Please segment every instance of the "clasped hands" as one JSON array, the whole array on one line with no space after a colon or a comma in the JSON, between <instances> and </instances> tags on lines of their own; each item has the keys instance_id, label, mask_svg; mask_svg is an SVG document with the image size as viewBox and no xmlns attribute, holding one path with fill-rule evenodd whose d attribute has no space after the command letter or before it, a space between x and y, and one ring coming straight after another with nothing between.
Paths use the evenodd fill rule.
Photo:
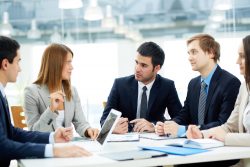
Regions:
<instances>
[{"instance_id":1,"label":"clasped hands","mask_svg":"<svg viewBox=\"0 0 250 167\"><path fill-rule=\"evenodd\" d=\"M115 129L114 127L113 133L119 134L123 134L128 132L128 126L129 124L133 125L133 131L136 132L143 132L145 131L150 132L154 132L154 125L150 122L144 119L135 119L129 122L128 119L128 118L121 117L117 123Z\"/></svg>"}]
</instances>

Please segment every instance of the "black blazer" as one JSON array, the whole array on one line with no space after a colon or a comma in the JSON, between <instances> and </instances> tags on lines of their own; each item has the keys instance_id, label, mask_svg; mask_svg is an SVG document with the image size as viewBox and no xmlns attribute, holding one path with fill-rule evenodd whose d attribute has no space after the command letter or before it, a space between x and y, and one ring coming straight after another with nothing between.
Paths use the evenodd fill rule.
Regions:
<instances>
[{"instance_id":1,"label":"black blazer","mask_svg":"<svg viewBox=\"0 0 250 167\"><path fill-rule=\"evenodd\" d=\"M147 120L154 123L158 121L165 121L164 115L166 107L171 117L171 118L175 117L180 110L182 106L178 97L175 86L173 81L162 77L159 75L157 75L154 83L151 89L148 103L148 107ZM136 118L137 109L138 89L138 82L133 75L125 77L116 79L111 90L107 103L100 121L101 125L103 124L107 116L112 108L117 110L121 112L123 117L127 117L129 121Z\"/></svg>"},{"instance_id":2,"label":"black blazer","mask_svg":"<svg viewBox=\"0 0 250 167\"><path fill-rule=\"evenodd\" d=\"M5 101L0 91L0 166L3 167L8 167L11 159L21 159L26 158L35 157L39 158L44 157L45 146L46 145L41 143L47 143L49 142L49 133L33 132L29 131L25 131L21 129L13 127L10 120L9 110L6 106L6 105ZM41 144L34 144L36 143L40 143Z\"/></svg>"},{"instance_id":3,"label":"black blazer","mask_svg":"<svg viewBox=\"0 0 250 167\"><path fill-rule=\"evenodd\" d=\"M207 129L218 126L226 122L232 111L234 107L235 101L236 100L240 85L241 84L238 78L237 78L228 72L222 69L218 66L215 71L211 79L207 98L206 102L205 113L205 118L204 123L201 127L201 129ZM179 115L173 119L177 123L181 125L198 124L198 105L199 101L201 77L199 76L194 78L189 82L187 96L185 101L184 106L179 113Z\"/></svg>"}]
</instances>

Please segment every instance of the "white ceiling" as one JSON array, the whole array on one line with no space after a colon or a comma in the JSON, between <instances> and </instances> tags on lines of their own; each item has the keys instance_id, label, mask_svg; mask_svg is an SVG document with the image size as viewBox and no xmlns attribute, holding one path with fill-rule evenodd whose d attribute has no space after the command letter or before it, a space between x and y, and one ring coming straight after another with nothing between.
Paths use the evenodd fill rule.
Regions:
<instances>
[{"instance_id":1,"label":"white ceiling","mask_svg":"<svg viewBox=\"0 0 250 167\"><path fill-rule=\"evenodd\" d=\"M250 30L250 4L249 0L230 0L235 6L231 9L223 12L225 19L217 24L217 28L213 29L209 29L209 26L213 23L209 17L219 11L214 10L214 3L217 1L224 1L222 0L99 0L98 2L100 6L104 11L106 5L111 5L113 8L113 15L118 19L119 14L123 14L125 19L125 24L130 26L133 30L135 29L139 31L143 38L152 37L168 36L181 37L186 34L211 31L215 32L232 31L241 32ZM0 17L2 18L3 12L5 11L9 12L10 22L15 30L15 34L11 36L24 42L31 42L35 40L27 39L27 33L30 28L30 21L34 18L37 20L38 26L42 33L42 37L38 40L48 42L55 26L58 27L58 32L62 34L63 31L65 37L66 32L70 32L75 40L90 40L94 41L98 39L123 39L125 36L115 34L112 29L102 29L100 21L89 22L83 19L83 15L88 5L89 0L83 0L83 7L78 9L73 9L63 10L58 8L58 0L0 0Z\"/></svg>"}]
</instances>

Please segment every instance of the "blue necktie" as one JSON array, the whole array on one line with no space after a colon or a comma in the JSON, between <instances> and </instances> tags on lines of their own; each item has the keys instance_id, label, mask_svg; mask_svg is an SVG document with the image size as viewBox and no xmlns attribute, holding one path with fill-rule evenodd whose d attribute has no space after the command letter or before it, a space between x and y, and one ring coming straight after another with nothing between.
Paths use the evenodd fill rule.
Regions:
<instances>
[{"instance_id":1,"label":"blue necktie","mask_svg":"<svg viewBox=\"0 0 250 167\"><path fill-rule=\"evenodd\" d=\"M199 99L198 114L198 124L200 125L204 123L205 113L206 99L207 99L206 86L207 86L205 82L203 80L201 83L200 95Z\"/></svg>"},{"instance_id":2,"label":"blue necktie","mask_svg":"<svg viewBox=\"0 0 250 167\"><path fill-rule=\"evenodd\" d=\"M146 95L147 88L145 85L143 88L143 91L141 99L141 103L140 114L140 118L145 118L146 120L147 112L147 93Z\"/></svg>"}]
</instances>

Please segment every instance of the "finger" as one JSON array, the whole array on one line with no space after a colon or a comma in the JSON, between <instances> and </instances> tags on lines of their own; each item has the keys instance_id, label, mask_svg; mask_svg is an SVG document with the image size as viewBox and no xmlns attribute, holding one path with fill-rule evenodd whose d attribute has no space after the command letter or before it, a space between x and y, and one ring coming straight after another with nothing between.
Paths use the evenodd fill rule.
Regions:
<instances>
[{"instance_id":1,"label":"finger","mask_svg":"<svg viewBox=\"0 0 250 167\"><path fill-rule=\"evenodd\" d=\"M136 123L142 119L133 119L135 120L131 120L130 123Z\"/></svg>"},{"instance_id":2,"label":"finger","mask_svg":"<svg viewBox=\"0 0 250 167\"><path fill-rule=\"evenodd\" d=\"M142 129L144 126L144 124L138 123L136 123L134 127L134 131L137 132L141 131L139 130Z\"/></svg>"},{"instance_id":3,"label":"finger","mask_svg":"<svg viewBox=\"0 0 250 167\"><path fill-rule=\"evenodd\" d=\"M159 126L164 126L164 123L162 122L157 122L156 125Z\"/></svg>"},{"instance_id":4,"label":"finger","mask_svg":"<svg viewBox=\"0 0 250 167\"><path fill-rule=\"evenodd\" d=\"M93 129L93 136L92 134L91 139L94 139L92 140L96 139L98 132L98 130L97 129Z\"/></svg>"}]
</instances>

